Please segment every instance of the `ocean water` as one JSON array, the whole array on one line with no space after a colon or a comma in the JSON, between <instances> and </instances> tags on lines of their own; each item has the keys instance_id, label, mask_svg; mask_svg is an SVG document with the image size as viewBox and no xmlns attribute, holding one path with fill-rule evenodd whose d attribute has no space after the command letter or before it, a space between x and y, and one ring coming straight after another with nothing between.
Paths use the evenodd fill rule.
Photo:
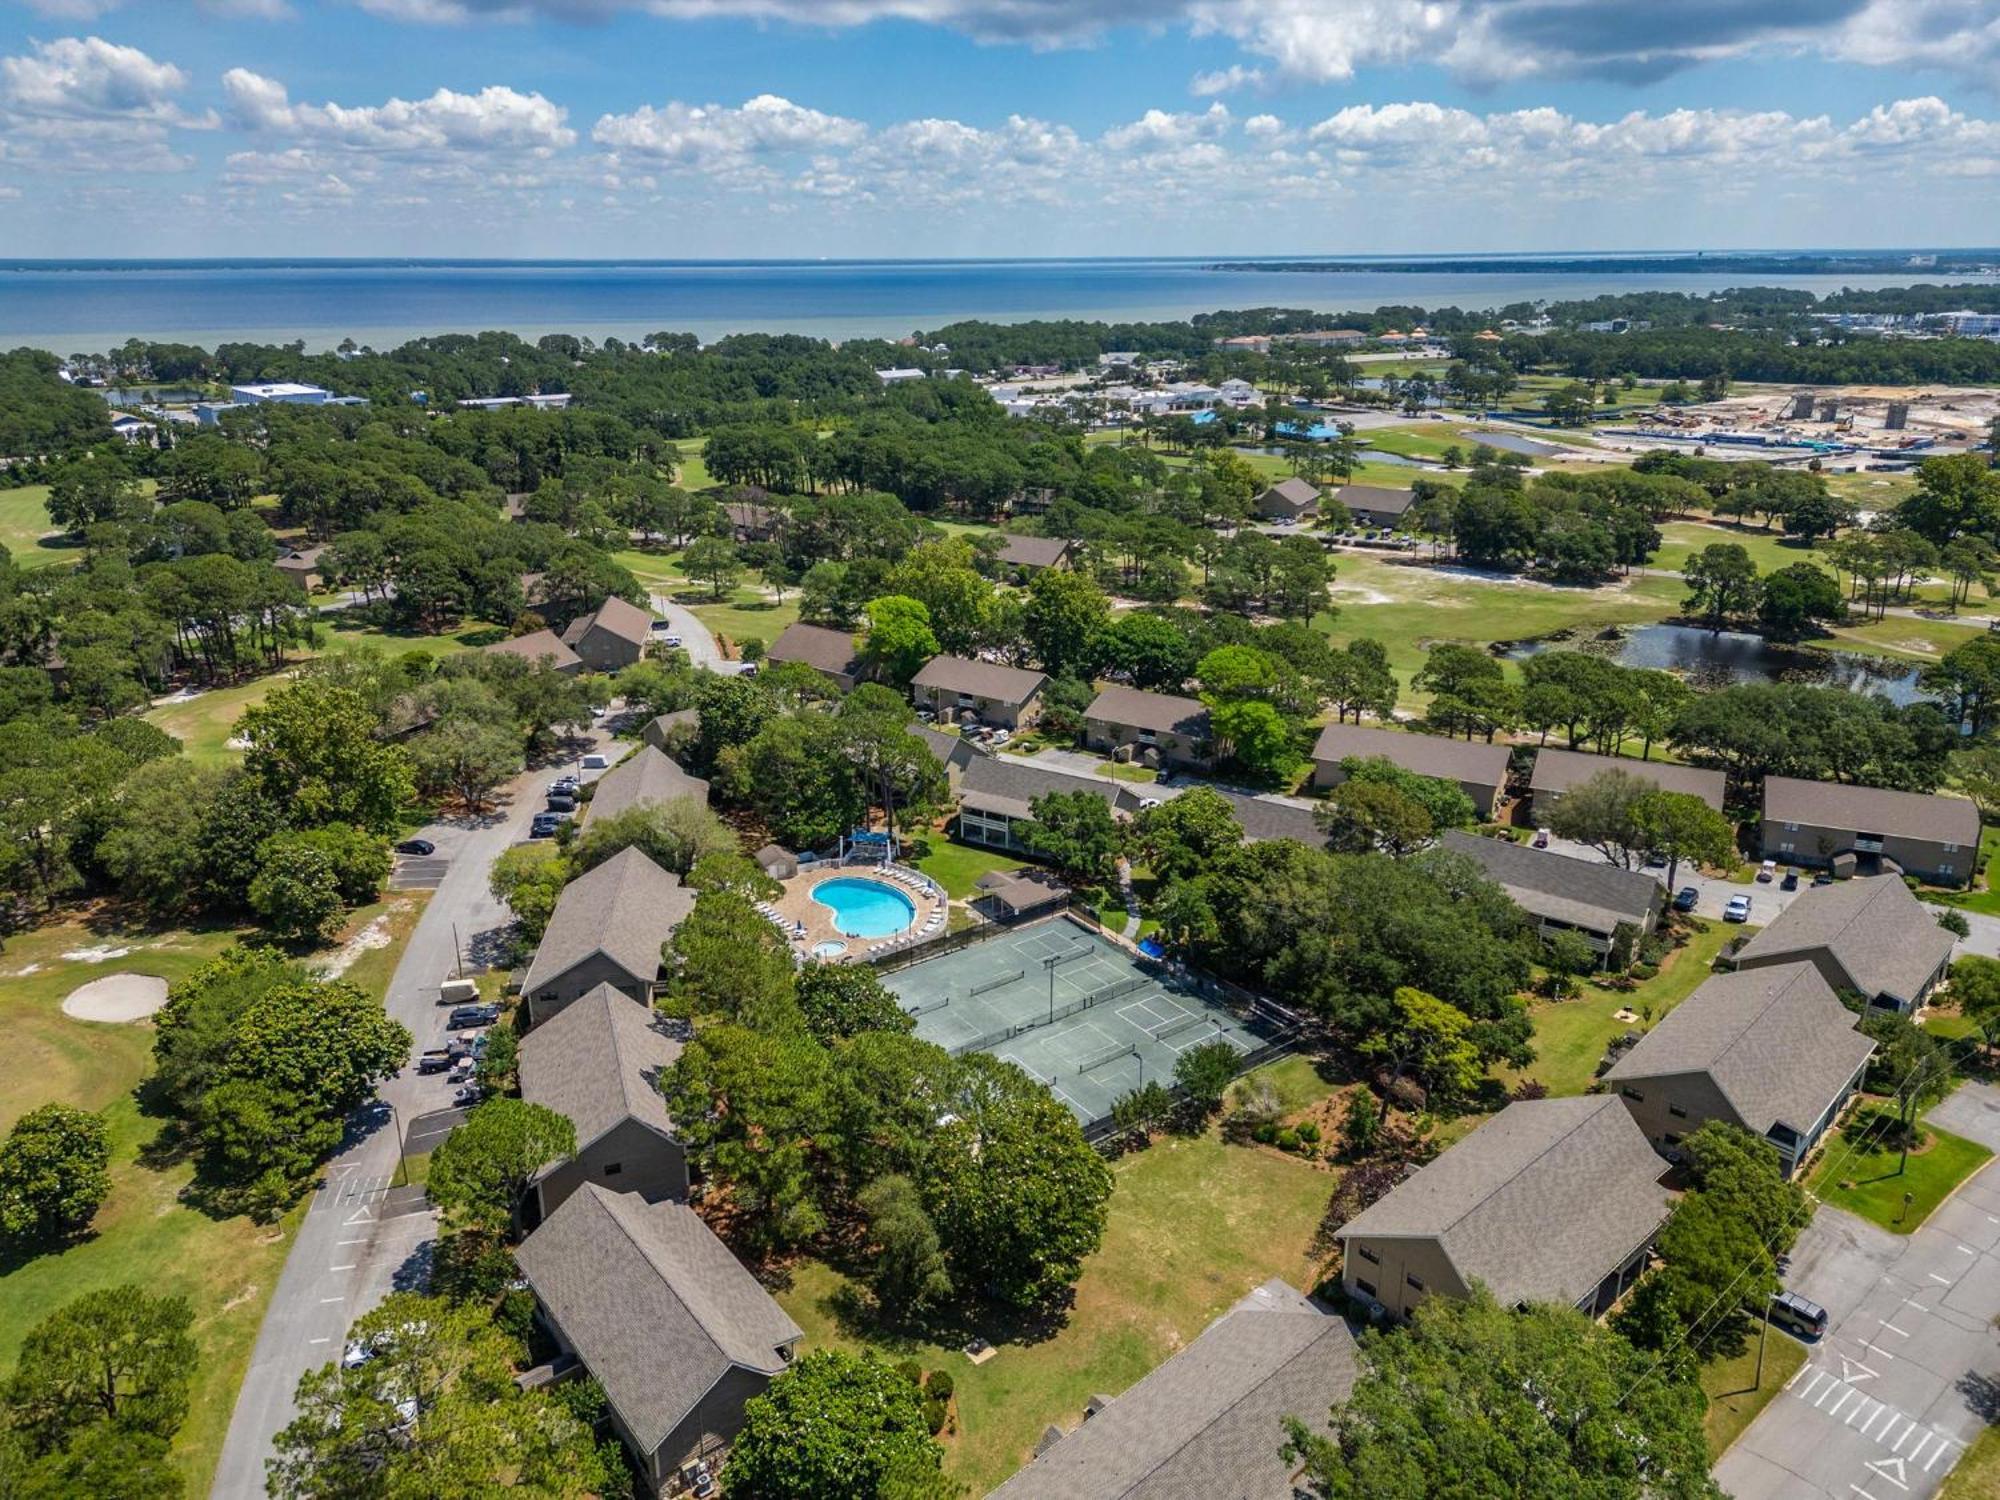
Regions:
<instances>
[{"instance_id":1,"label":"ocean water","mask_svg":"<svg viewBox=\"0 0 2000 1500\"><path fill-rule=\"evenodd\" d=\"M1877 277L1667 273L1354 271L1336 274L1212 270L1194 258L1025 261L717 262L270 261L0 263L0 347L35 346L63 354L103 351L133 337L211 345L224 341L303 342L316 351L349 339L382 349L423 334L501 329L532 337L553 331L636 341L657 330L693 332L705 341L738 331L792 332L830 338L897 337L964 319L1015 321L1044 318L1157 321L1225 308L1280 306L1331 312L1398 304L1479 309L1525 300L1554 300L1641 289L1705 292L1749 281L1814 290L1908 284L1923 274Z\"/></svg>"}]
</instances>

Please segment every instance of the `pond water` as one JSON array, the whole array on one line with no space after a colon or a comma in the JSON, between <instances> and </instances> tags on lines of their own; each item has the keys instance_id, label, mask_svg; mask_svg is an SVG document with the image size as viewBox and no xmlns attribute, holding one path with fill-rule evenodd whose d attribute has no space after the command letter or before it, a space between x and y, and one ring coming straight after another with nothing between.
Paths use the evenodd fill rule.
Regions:
<instances>
[{"instance_id":1,"label":"pond water","mask_svg":"<svg viewBox=\"0 0 2000 1500\"><path fill-rule=\"evenodd\" d=\"M1561 455L1565 450L1561 447L1512 434L1461 429L1460 436L1477 443L1531 457L1545 457Z\"/></svg>"},{"instance_id":2,"label":"pond water","mask_svg":"<svg viewBox=\"0 0 2000 1500\"><path fill-rule=\"evenodd\" d=\"M1799 682L1881 694L1900 706L1928 697L1917 686L1918 669L1838 652L1775 645L1756 635L1736 632L1713 633L1684 625L1656 624L1631 629L1612 642L1583 637L1564 641L1524 641L1510 646L1504 655L1519 661L1553 648L1600 652L1622 666L1670 670L1689 679L1696 686L1710 688L1746 681Z\"/></svg>"}]
</instances>

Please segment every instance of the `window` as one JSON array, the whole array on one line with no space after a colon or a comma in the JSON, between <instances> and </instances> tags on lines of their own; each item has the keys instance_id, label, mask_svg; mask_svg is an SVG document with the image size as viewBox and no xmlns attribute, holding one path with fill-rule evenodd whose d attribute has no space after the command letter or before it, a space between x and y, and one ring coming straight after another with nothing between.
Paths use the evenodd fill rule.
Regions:
<instances>
[{"instance_id":1,"label":"window","mask_svg":"<svg viewBox=\"0 0 2000 1500\"><path fill-rule=\"evenodd\" d=\"M1357 1251L1361 1259L1371 1264L1380 1265L1380 1259L1378 1254L1365 1246L1358 1246Z\"/></svg>"},{"instance_id":2,"label":"window","mask_svg":"<svg viewBox=\"0 0 2000 1500\"><path fill-rule=\"evenodd\" d=\"M1944 842L1941 846L1942 852L1949 853L1953 853L1958 852L1960 846L1954 842Z\"/></svg>"},{"instance_id":3,"label":"window","mask_svg":"<svg viewBox=\"0 0 2000 1500\"><path fill-rule=\"evenodd\" d=\"M1424 1283L1414 1275L1406 1275L1406 1284L1412 1290L1420 1293L1425 1290Z\"/></svg>"},{"instance_id":4,"label":"window","mask_svg":"<svg viewBox=\"0 0 2000 1500\"><path fill-rule=\"evenodd\" d=\"M1377 1289L1372 1283L1364 1279L1357 1278L1354 1284L1361 1293L1372 1298L1377 1295Z\"/></svg>"},{"instance_id":5,"label":"window","mask_svg":"<svg viewBox=\"0 0 2000 1500\"><path fill-rule=\"evenodd\" d=\"M1670 1104L1668 1112L1673 1118L1687 1119L1687 1110L1682 1106Z\"/></svg>"},{"instance_id":6,"label":"window","mask_svg":"<svg viewBox=\"0 0 2000 1500\"><path fill-rule=\"evenodd\" d=\"M1950 875L1954 873L1954 864L1947 862L1939 864L1938 871L1941 875Z\"/></svg>"},{"instance_id":7,"label":"window","mask_svg":"<svg viewBox=\"0 0 2000 1500\"><path fill-rule=\"evenodd\" d=\"M1791 854L1795 852L1795 844L1790 841L1781 841L1778 846L1778 851L1783 854Z\"/></svg>"},{"instance_id":8,"label":"window","mask_svg":"<svg viewBox=\"0 0 2000 1500\"><path fill-rule=\"evenodd\" d=\"M1645 1097L1643 1093L1631 1087L1624 1087L1620 1090L1624 1097L1635 1102L1644 1102Z\"/></svg>"},{"instance_id":9,"label":"window","mask_svg":"<svg viewBox=\"0 0 2000 1500\"><path fill-rule=\"evenodd\" d=\"M1662 1143L1665 1148L1671 1149L1678 1146L1683 1138L1679 1135L1670 1132L1663 1134Z\"/></svg>"},{"instance_id":10,"label":"window","mask_svg":"<svg viewBox=\"0 0 2000 1500\"><path fill-rule=\"evenodd\" d=\"M1785 822L1784 827L1785 832L1797 832L1799 829L1799 824L1795 822Z\"/></svg>"}]
</instances>

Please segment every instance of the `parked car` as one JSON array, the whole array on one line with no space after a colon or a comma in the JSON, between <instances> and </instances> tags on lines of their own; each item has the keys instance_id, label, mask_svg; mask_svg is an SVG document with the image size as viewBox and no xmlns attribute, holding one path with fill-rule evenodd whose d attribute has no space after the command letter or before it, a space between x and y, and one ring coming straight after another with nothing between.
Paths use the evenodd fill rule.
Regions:
<instances>
[{"instance_id":1,"label":"parked car","mask_svg":"<svg viewBox=\"0 0 2000 1500\"><path fill-rule=\"evenodd\" d=\"M580 765L583 770L599 770L606 769L609 764L607 756L601 753L594 752L583 755Z\"/></svg>"},{"instance_id":2,"label":"parked car","mask_svg":"<svg viewBox=\"0 0 2000 1500\"><path fill-rule=\"evenodd\" d=\"M1693 911L1698 903L1699 897L1699 890L1691 885L1682 889L1674 896L1673 905L1675 910L1683 913Z\"/></svg>"},{"instance_id":3,"label":"parked car","mask_svg":"<svg viewBox=\"0 0 2000 1500\"><path fill-rule=\"evenodd\" d=\"M446 1071L452 1064L451 1055L447 1049L439 1048L424 1051L418 1058L418 1073L423 1074L433 1074Z\"/></svg>"},{"instance_id":4,"label":"parked car","mask_svg":"<svg viewBox=\"0 0 2000 1500\"><path fill-rule=\"evenodd\" d=\"M544 838L553 836L564 819L555 813L545 812L536 815L530 824L530 838Z\"/></svg>"},{"instance_id":5,"label":"parked car","mask_svg":"<svg viewBox=\"0 0 2000 1500\"><path fill-rule=\"evenodd\" d=\"M479 1103L485 1095L485 1089L476 1083L468 1083L457 1088L453 1097L454 1106L467 1107Z\"/></svg>"},{"instance_id":6,"label":"parked car","mask_svg":"<svg viewBox=\"0 0 2000 1500\"><path fill-rule=\"evenodd\" d=\"M452 1010L447 1017L447 1027L454 1030L468 1028L489 1026L497 1022L499 1015L499 1006L490 1004L462 1005Z\"/></svg>"},{"instance_id":7,"label":"parked car","mask_svg":"<svg viewBox=\"0 0 2000 1500\"><path fill-rule=\"evenodd\" d=\"M433 841L421 838L411 838L398 843L393 847L396 853L420 856L430 856L436 851Z\"/></svg>"},{"instance_id":8,"label":"parked car","mask_svg":"<svg viewBox=\"0 0 2000 1500\"><path fill-rule=\"evenodd\" d=\"M669 622L663 619L655 618L650 622L649 629L655 633L668 631L669 627Z\"/></svg>"},{"instance_id":9,"label":"parked car","mask_svg":"<svg viewBox=\"0 0 2000 1500\"><path fill-rule=\"evenodd\" d=\"M1834 877L1828 872L1822 871L1815 874L1811 883L1815 888L1832 884Z\"/></svg>"},{"instance_id":10,"label":"parked car","mask_svg":"<svg viewBox=\"0 0 2000 1500\"><path fill-rule=\"evenodd\" d=\"M1533 848L1544 849L1548 848L1551 840L1551 830L1545 826L1537 829L1533 842Z\"/></svg>"},{"instance_id":11,"label":"parked car","mask_svg":"<svg viewBox=\"0 0 2000 1500\"><path fill-rule=\"evenodd\" d=\"M441 1005L458 1006L462 1007L479 1003L478 986L474 980L459 978L449 978L441 982L437 1003Z\"/></svg>"},{"instance_id":12,"label":"parked car","mask_svg":"<svg viewBox=\"0 0 2000 1500\"><path fill-rule=\"evenodd\" d=\"M573 792L551 792L547 799L547 807L550 812L565 813L574 812L578 804Z\"/></svg>"},{"instance_id":13,"label":"parked car","mask_svg":"<svg viewBox=\"0 0 2000 1500\"><path fill-rule=\"evenodd\" d=\"M1780 884L1781 889L1787 891L1793 891L1798 888L1800 879L1797 869L1788 869L1785 874Z\"/></svg>"},{"instance_id":14,"label":"parked car","mask_svg":"<svg viewBox=\"0 0 2000 1500\"><path fill-rule=\"evenodd\" d=\"M664 640L664 645L670 649L674 649L682 647L683 643L682 637L677 634L669 633Z\"/></svg>"},{"instance_id":15,"label":"parked car","mask_svg":"<svg viewBox=\"0 0 2000 1500\"><path fill-rule=\"evenodd\" d=\"M549 785L548 791L552 793L560 793L564 792L573 793L578 789L580 783L577 777L573 775L565 775L558 778Z\"/></svg>"},{"instance_id":16,"label":"parked car","mask_svg":"<svg viewBox=\"0 0 2000 1500\"><path fill-rule=\"evenodd\" d=\"M1731 897L1727 904L1724 914L1724 921L1741 923L1749 921L1752 909L1752 898L1746 894L1740 894Z\"/></svg>"},{"instance_id":17,"label":"parked car","mask_svg":"<svg viewBox=\"0 0 2000 1500\"><path fill-rule=\"evenodd\" d=\"M1004 745L1012 739L1012 732L1004 727L993 732L992 743L996 746Z\"/></svg>"},{"instance_id":18,"label":"parked car","mask_svg":"<svg viewBox=\"0 0 2000 1500\"><path fill-rule=\"evenodd\" d=\"M1776 877L1777 868L1775 860L1767 859L1760 864L1755 878L1758 883L1771 883Z\"/></svg>"},{"instance_id":19,"label":"parked car","mask_svg":"<svg viewBox=\"0 0 2000 1500\"><path fill-rule=\"evenodd\" d=\"M738 675L755 678L758 674L758 667L757 663L752 662L743 664Z\"/></svg>"},{"instance_id":20,"label":"parked car","mask_svg":"<svg viewBox=\"0 0 2000 1500\"><path fill-rule=\"evenodd\" d=\"M1655 851L1645 855L1643 861L1643 868L1663 868L1669 863L1666 854Z\"/></svg>"},{"instance_id":21,"label":"parked car","mask_svg":"<svg viewBox=\"0 0 2000 1500\"><path fill-rule=\"evenodd\" d=\"M447 1077L447 1083L456 1086L466 1085L472 1081L474 1070L474 1063L470 1057L466 1057L454 1065Z\"/></svg>"},{"instance_id":22,"label":"parked car","mask_svg":"<svg viewBox=\"0 0 2000 1500\"><path fill-rule=\"evenodd\" d=\"M1771 1323L1801 1338L1815 1339L1823 1336L1828 1329L1829 1315L1825 1308L1795 1292L1787 1290L1778 1292L1771 1299L1768 1316Z\"/></svg>"}]
</instances>

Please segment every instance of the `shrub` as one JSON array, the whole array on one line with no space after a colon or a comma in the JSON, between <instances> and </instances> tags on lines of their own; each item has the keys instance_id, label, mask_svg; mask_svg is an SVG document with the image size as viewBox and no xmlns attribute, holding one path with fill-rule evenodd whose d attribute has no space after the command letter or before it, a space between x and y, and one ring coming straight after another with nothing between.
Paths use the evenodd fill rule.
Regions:
<instances>
[{"instance_id":1,"label":"shrub","mask_svg":"<svg viewBox=\"0 0 2000 1500\"><path fill-rule=\"evenodd\" d=\"M1937 913L1937 926L1961 938L1970 937L1970 925L1968 919L1959 911L1947 909Z\"/></svg>"},{"instance_id":2,"label":"shrub","mask_svg":"<svg viewBox=\"0 0 2000 1500\"><path fill-rule=\"evenodd\" d=\"M952 1376L947 1370L940 1369L931 1371L926 1380L925 1387L929 1395L941 1401L949 1401L954 1394L955 1384Z\"/></svg>"},{"instance_id":3,"label":"shrub","mask_svg":"<svg viewBox=\"0 0 2000 1500\"><path fill-rule=\"evenodd\" d=\"M1642 982L1655 978L1659 972L1657 964L1643 962L1633 966L1630 972L1632 978Z\"/></svg>"},{"instance_id":4,"label":"shrub","mask_svg":"<svg viewBox=\"0 0 2000 1500\"><path fill-rule=\"evenodd\" d=\"M1276 1136L1275 1143L1279 1149L1289 1152L1297 1152L1302 1144L1298 1131L1288 1128L1279 1131Z\"/></svg>"},{"instance_id":5,"label":"shrub","mask_svg":"<svg viewBox=\"0 0 2000 1500\"><path fill-rule=\"evenodd\" d=\"M1256 1124L1251 1133L1254 1140L1263 1144L1271 1144L1275 1142L1279 1133L1278 1127L1274 1122L1267 1121Z\"/></svg>"},{"instance_id":6,"label":"shrub","mask_svg":"<svg viewBox=\"0 0 2000 1500\"><path fill-rule=\"evenodd\" d=\"M1308 1121L1302 1123L1297 1129L1297 1133L1301 1140L1310 1144L1318 1144L1321 1134L1319 1126L1314 1122Z\"/></svg>"},{"instance_id":7,"label":"shrub","mask_svg":"<svg viewBox=\"0 0 2000 1500\"><path fill-rule=\"evenodd\" d=\"M946 1424L948 1416L948 1406L945 1400L933 1397L925 1402L925 1416L929 1431L934 1437L942 1432Z\"/></svg>"},{"instance_id":8,"label":"shrub","mask_svg":"<svg viewBox=\"0 0 2000 1500\"><path fill-rule=\"evenodd\" d=\"M898 1373L905 1377L911 1384L921 1388L923 1381L923 1372L919 1361L912 1359L897 1362L894 1367Z\"/></svg>"},{"instance_id":9,"label":"shrub","mask_svg":"<svg viewBox=\"0 0 2000 1500\"><path fill-rule=\"evenodd\" d=\"M1529 1101L1542 1099L1548 1097L1548 1089L1545 1083L1536 1078L1524 1078L1510 1091L1509 1098L1513 1101Z\"/></svg>"},{"instance_id":10,"label":"shrub","mask_svg":"<svg viewBox=\"0 0 2000 1500\"><path fill-rule=\"evenodd\" d=\"M501 1298L494 1315L494 1323L525 1347L533 1330L536 1307L533 1293L523 1288L510 1288Z\"/></svg>"}]
</instances>

